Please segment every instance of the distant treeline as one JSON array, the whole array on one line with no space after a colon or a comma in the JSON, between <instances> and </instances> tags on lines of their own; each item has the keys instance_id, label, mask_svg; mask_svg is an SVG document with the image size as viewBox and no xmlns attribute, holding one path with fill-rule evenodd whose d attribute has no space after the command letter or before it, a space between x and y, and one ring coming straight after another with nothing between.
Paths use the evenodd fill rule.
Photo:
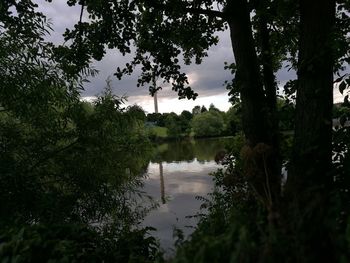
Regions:
<instances>
[{"instance_id":1,"label":"distant treeline","mask_svg":"<svg viewBox=\"0 0 350 263\"><path fill-rule=\"evenodd\" d=\"M183 110L179 115L173 112L169 113L146 113L139 105L133 105L124 109L124 111L131 114L134 118L138 119L140 127L141 126L145 125L146 129L144 129L151 140L160 141L158 140L176 139L190 137L200 138L207 137L232 136L242 131L241 112L241 107L239 106L231 107L225 112L218 109L214 104L210 104L208 109L204 106L196 105L191 111ZM292 130L294 125L294 104L280 99L278 102L278 112L280 119L280 127L281 131L285 131ZM84 102L87 111L93 111L94 107L92 103Z\"/></svg>"},{"instance_id":2,"label":"distant treeline","mask_svg":"<svg viewBox=\"0 0 350 263\"><path fill-rule=\"evenodd\" d=\"M161 127L166 128L168 138L195 137L211 137L232 135L241 130L240 111L238 108L231 108L226 112L221 111L212 104L211 104L208 110L205 106L195 106L191 112L186 110L182 111L179 115L173 112L160 114L161 113L155 113L147 114L146 118L147 122L146 124L151 127L150 137L153 138L159 136L159 128L157 133L157 127Z\"/></svg>"}]
</instances>

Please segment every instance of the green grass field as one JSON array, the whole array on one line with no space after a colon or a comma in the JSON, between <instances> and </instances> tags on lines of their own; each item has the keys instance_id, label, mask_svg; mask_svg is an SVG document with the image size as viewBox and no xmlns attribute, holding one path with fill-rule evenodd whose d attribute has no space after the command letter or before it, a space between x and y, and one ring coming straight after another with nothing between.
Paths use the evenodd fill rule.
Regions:
<instances>
[{"instance_id":1,"label":"green grass field","mask_svg":"<svg viewBox=\"0 0 350 263\"><path fill-rule=\"evenodd\" d=\"M151 134L156 137L163 138L169 137L168 136L168 129L164 127L154 126L152 127L147 128L149 129L149 134Z\"/></svg>"}]
</instances>

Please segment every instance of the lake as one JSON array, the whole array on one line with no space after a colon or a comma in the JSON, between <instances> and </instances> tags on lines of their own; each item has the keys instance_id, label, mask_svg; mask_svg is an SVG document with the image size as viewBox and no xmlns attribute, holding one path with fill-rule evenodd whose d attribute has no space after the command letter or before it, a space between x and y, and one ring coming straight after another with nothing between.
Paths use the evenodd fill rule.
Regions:
<instances>
[{"instance_id":1,"label":"lake","mask_svg":"<svg viewBox=\"0 0 350 263\"><path fill-rule=\"evenodd\" d=\"M151 211L145 218L143 224L145 226L151 226L157 229L152 235L159 239L161 247L169 256L172 252L174 247L173 231L174 227L181 229L186 236L193 232L198 220L197 218L189 217L199 212L202 201L195 198L198 196L205 196L213 190L213 182L212 178L209 174L217 170L220 166L214 160L216 154L224 149L226 144L231 138L213 138L209 139L201 139L159 144L156 148L155 154L148 166L143 191L154 199L159 204L158 208Z\"/></svg>"}]
</instances>

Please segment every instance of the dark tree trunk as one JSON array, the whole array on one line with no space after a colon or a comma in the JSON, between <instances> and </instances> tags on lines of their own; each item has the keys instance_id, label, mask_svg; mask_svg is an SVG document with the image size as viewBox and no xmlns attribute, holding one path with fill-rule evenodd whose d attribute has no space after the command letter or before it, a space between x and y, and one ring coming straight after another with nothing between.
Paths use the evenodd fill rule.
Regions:
<instances>
[{"instance_id":1,"label":"dark tree trunk","mask_svg":"<svg viewBox=\"0 0 350 263\"><path fill-rule=\"evenodd\" d=\"M268 114L267 119L270 130L271 143L275 150L274 158L273 162L274 162L273 166L275 170L273 173L280 176L281 174L282 163L280 151L280 136L279 123L277 111L277 85L274 71L272 50L270 40L270 32L268 28L268 1L264 0L258 0L257 3L256 11L258 19L258 25L257 29L260 36L260 57L262 68L263 85L265 90L267 107L268 107ZM278 180L279 185L280 184L280 180Z\"/></svg>"},{"instance_id":2,"label":"dark tree trunk","mask_svg":"<svg viewBox=\"0 0 350 263\"><path fill-rule=\"evenodd\" d=\"M270 40L270 32L268 28L268 5L269 3L265 0L258 0L256 4L256 11L258 19L258 24L257 29L260 36L260 58L262 66L263 82L265 89L266 94L267 104L271 112L275 114L277 103L277 85L273 68L273 58L271 45ZM274 120L278 120L275 117Z\"/></svg>"},{"instance_id":3,"label":"dark tree trunk","mask_svg":"<svg viewBox=\"0 0 350 263\"><path fill-rule=\"evenodd\" d=\"M304 190L311 186L324 186L329 183L331 178L327 174L331 167L331 152L332 148L331 143L332 119L333 91L333 73L332 36L335 12L335 4L334 0L304 0L300 2L301 16L301 27L299 60L298 73L298 83L296 107L296 119L295 136L293 154L293 171L288 181L292 188L298 190Z\"/></svg>"},{"instance_id":4,"label":"dark tree trunk","mask_svg":"<svg viewBox=\"0 0 350 263\"><path fill-rule=\"evenodd\" d=\"M299 221L299 225L294 227L294 231L300 234L300 248L305 250L303 254L311 255L317 260L325 262L331 262L333 256L326 252L332 251L324 219L327 213L329 190L332 183L331 171L332 144L332 116L333 94L333 74L332 35L335 17L335 0L300 0L300 40L298 74L298 84L296 105L295 134L291 164L288 174L288 180L286 188L286 196L293 205L291 209L294 222Z\"/></svg>"},{"instance_id":5,"label":"dark tree trunk","mask_svg":"<svg viewBox=\"0 0 350 263\"><path fill-rule=\"evenodd\" d=\"M242 114L243 128L246 138L247 144L241 153L245 163L244 171L249 180L259 196L271 211L276 207L280 194L280 170L276 161L278 154L278 146L276 144L273 121L271 119L271 109L265 93L253 37L250 18L250 14L246 0L235 0L228 3L226 10L226 16L230 28L233 51L237 68L236 80L240 90L242 105Z\"/></svg>"},{"instance_id":6,"label":"dark tree trunk","mask_svg":"<svg viewBox=\"0 0 350 263\"><path fill-rule=\"evenodd\" d=\"M265 119L267 108L266 101L259 71L259 67L252 34L248 8L245 0L238 0L236 1L231 1L232 4L228 6L230 15L229 21L231 41L237 67L236 81L237 81L240 88L243 114L243 128L250 145L255 146L257 143L265 141L268 136L268 132Z\"/></svg>"}]
</instances>

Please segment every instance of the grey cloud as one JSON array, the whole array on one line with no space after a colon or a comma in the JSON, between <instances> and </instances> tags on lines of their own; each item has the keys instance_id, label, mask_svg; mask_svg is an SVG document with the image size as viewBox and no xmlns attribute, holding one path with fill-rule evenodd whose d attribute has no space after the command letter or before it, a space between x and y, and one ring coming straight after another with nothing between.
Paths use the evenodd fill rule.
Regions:
<instances>
[{"instance_id":1,"label":"grey cloud","mask_svg":"<svg viewBox=\"0 0 350 263\"><path fill-rule=\"evenodd\" d=\"M208 51L208 56L201 65L192 65L183 67L184 72L196 75L197 80L192 85L193 89L202 96L213 95L224 92L223 81L230 78L229 73L224 71L224 61L233 61L232 51L230 47L229 36L228 32L219 32L218 35L221 40L219 45L213 47ZM82 93L82 96L94 96L100 94L106 85L105 81L110 75L112 80L112 84L114 91L117 95L127 95L131 97L136 96L148 96L149 93L147 88L136 88L137 78L141 71L136 70L133 75L124 77L120 82L113 76L118 66L122 67L131 60L132 55L124 57L116 50L108 50L103 60L99 62L94 62L93 66L100 71L96 78L90 78L90 83L85 84L85 89ZM52 22L54 31L48 39L56 43L63 43L62 35L66 28L72 28L79 18L80 10L79 6L72 7L68 7L66 1L58 0L48 3L43 0L36 0L39 6L39 10L43 12ZM174 97L175 93L164 85L164 91L162 91L162 96Z\"/></svg>"},{"instance_id":2,"label":"grey cloud","mask_svg":"<svg viewBox=\"0 0 350 263\"><path fill-rule=\"evenodd\" d=\"M190 83L193 89L202 96L214 95L225 91L223 84L225 80L230 80L232 77L229 72L224 70L224 61L233 61L233 57L231 49L221 45L222 41L219 45L211 49L201 65L183 65L183 71L189 74L190 80L192 75L196 80L192 83ZM139 69L136 70L133 75L123 77L121 81L118 81L113 74L116 70L117 66L123 66L132 59L132 55L124 57L116 50L109 50L102 61L94 63L94 65L100 72L98 77L91 79L89 84L87 84L83 93L84 96L90 96L98 94L106 85L105 80L110 76L113 81L112 84L117 95L125 94L132 96L139 96L149 94L147 87L136 88L137 78L140 73ZM174 97L175 92L171 91L169 84L165 83L166 84L159 83L160 86L163 86L162 97L167 96Z\"/></svg>"},{"instance_id":3,"label":"grey cloud","mask_svg":"<svg viewBox=\"0 0 350 263\"><path fill-rule=\"evenodd\" d=\"M94 78L90 78L90 83L86 84L84 92L81 94L84 96L93 96L99 94L106 86L106 82L107 78L111 78L113 90L117 95L123 95L125 94L129 96L136 95L145 95L149 92L145 89L137 88L137 78L141 71L137 70L130 76L125 76L119 81L113 74L115 73L118 66L123 67L125 63L130 62L132 58L132 54L128 55L124 57L116 50L108 50L104 58L100 61L95 61L92 66L98 70L99 70L99 74Z\"/></svg>"},{"instance_id":4,"label":"grey cloud","mask_svg":"<svg viewBox=\"0 0 350 263\"><path fill-rule=\"evenodd\" d=\"M225 80L233 79L228 70L224 70L224 62L226 61L230 63L234 61L230 40L229 31L216 33L220 39L219 44L211 48L208 52L208 57L206 57L201 65L197 65L183 66L183 71L189 74L191 81L191 75L194 80L191 86L201 97L212 96L222 94L227 91L223 85ZM120 95L128 95L130 101L137 101L141 98L149 98L149 93L147 88L136 88L137 78L140 73L138 68L133 75L124 77L119 82L114 75L118 66L122 67L131 60L132 54L124 57L116 50L108 50L103 60L98 62L94 62L93 65L100 72L97 77L89 79L90 83L85 84L85 89L82 93L82 96L94 96L100 94L106 85L106 80L110 75L115 94ZM51 3L41 0L36 0L39 5L40 10L52 19L53 27L54 31L49 39L57 43L62 43L63 40L62 35L66 28L72 28L79 18L80 10L79 6L73 7L68 7L65 1L59 0L55 0ZM169 85L161 84L164 88L160 94L159 98L172 98L176 97L176 93L170 90ZM287 79L291 73L284 71L279 72L279 79Z\"/></svg>"},{"instance_id":5,"label":"grey cloud","mask_svg":"<svg viewBox=\"0 0 350 263\"><path fill-rule=\"evenodd\" d=\"M196 81L191 84L192 88L201 96L212 96L216 94L225 92L223 85L225 80L233 79L229 72L224 70L224 61L230 62L234 61L230 40L229 31L228 31L216 33L220 39L219 44L211 48L208 52L208 56L201 65L197 65L183 66L184 72L196 75ZM112 80L112 85L116 94L121 95L125 94L131 97L136 96L147 96L149 92L146 88L136 88L137 78L140 72L137 69L132 76L125 76L120 82L113 75L116 70L117 66L123 66L132 59L132 55L124 57L116 50L108 50L103 60L99 62L94 62L93 66L100 71L97 77L90 79L90 83L85 84L85 89L82 93L82 96L93 96L99 94L106 85L105 81L110 75ZM39 10L46 14L48 18L52 19L53 27L54 31L49 39L57 43L62 43L63 40L62 35L66 28L72 28L79 18L80 10L80 6L68 7L66 1L59 0L55 0L51 3L41 0L36 0L39 6ZM295 72L287 70L284 68L278 72L278 80L284 84L288 79L295 78ZM168 88L165 83L162 93L162 97L174 97L175 93ZM84 19L88 19L86 16Z\"/></svg>"}]
</instances>

